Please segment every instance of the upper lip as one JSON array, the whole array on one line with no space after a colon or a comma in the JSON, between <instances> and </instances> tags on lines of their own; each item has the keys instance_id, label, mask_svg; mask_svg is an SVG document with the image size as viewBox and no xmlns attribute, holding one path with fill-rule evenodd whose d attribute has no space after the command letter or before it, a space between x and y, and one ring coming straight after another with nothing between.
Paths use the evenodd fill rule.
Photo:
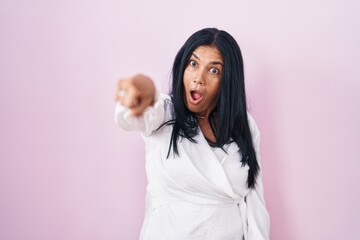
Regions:
<instances>
[{"instance_id":1,"label":"upper lip","mask_svg":"<svg viewBox=\"0 0 360 240\"><path fill-rule=\"evenodd\" d=\"M198 89L193 88L192 90L191 88L189 92L191 93L192 92L198 92L202 94L203 94L203 91L202 91Z\"/></svg>"}]
</instances>

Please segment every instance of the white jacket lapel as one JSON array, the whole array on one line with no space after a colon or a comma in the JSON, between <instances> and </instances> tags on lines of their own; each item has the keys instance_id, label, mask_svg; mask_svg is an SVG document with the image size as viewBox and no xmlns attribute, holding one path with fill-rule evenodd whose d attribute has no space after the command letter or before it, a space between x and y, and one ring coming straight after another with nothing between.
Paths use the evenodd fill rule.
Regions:
<instances>
[{"instance_id":1,"label":"white jacket lapel","mask_svg":"<svg viewBox=\"0 0 360 240\"><path fill-rule=\"evenodd\" d=\"M212 184L215 186L228 196L231 197L235 197L235 195L228 180L225 172L221 164L206 140L201 130L195 138L197 144L192 143L187 140L183 140L182 145L187 154L189 159L197 169L200 174Z\"/></svg>"}]
</instances>

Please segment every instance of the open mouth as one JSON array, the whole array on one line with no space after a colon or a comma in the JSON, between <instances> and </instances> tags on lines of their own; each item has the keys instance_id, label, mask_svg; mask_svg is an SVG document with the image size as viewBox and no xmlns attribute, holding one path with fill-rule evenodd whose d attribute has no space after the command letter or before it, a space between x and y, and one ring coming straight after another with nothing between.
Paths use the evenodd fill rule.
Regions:
<instances>
[{"instance_id":1,"label":"open mouth","mask_svg":"<svg viewBox=\"0 0 360 240\"><path fill-rule=\"evenodd\" d=\"M203 94L199 91L198 91L192 90L194 91L190 91L191 101L191 102L195 104L199 102L203 97Z\"/></svg>"}]
</instances>

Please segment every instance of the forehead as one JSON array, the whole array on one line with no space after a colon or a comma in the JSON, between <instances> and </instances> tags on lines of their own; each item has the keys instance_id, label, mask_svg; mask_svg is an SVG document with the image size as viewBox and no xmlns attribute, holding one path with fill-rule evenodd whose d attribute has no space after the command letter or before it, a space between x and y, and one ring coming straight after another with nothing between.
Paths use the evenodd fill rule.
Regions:
<instances>
[{"instance_id":1,"label":"forehead","mask_svg":"<svg viewBox=\"0 0 360 240\"><path fill-rule=\"evenodd\" d=\"M223 58L221 53L216 46L200 46L194 50L193 53L195 55L202 60L203 59L208 59L212 61L223 61Z\"/></svg>"}]
</instances>

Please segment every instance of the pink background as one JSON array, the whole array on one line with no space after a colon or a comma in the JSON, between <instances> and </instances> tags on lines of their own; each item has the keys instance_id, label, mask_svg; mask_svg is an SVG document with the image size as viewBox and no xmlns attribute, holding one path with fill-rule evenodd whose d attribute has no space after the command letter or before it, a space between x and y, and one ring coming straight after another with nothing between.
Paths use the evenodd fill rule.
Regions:
<instances>
[{"instance_id":1,"label":"pink background","mask_svg":"<svg viewBox=\"0 0 360 240\"><path fill-rule=\"evenodd\" d=\"M159 90L167 91L171 65L177 51L191 33L204 27L214 26L228 31L238 40L244 55L249 105L262 133L262 158L264 173L265 196L271 217L271 238L278 240L312 240L359 239L360 233L360 87L360 4L359 0L298 1L290 3L283 1L178 1L154 0L150 1L38 0L0 0L0 240L94 240L137 239L143 218L145 185L144 158L144 146L139 134L121 131L113 123L113 95L116 78L142 72L154 78Z\"/></svg>"}]
</instances>

